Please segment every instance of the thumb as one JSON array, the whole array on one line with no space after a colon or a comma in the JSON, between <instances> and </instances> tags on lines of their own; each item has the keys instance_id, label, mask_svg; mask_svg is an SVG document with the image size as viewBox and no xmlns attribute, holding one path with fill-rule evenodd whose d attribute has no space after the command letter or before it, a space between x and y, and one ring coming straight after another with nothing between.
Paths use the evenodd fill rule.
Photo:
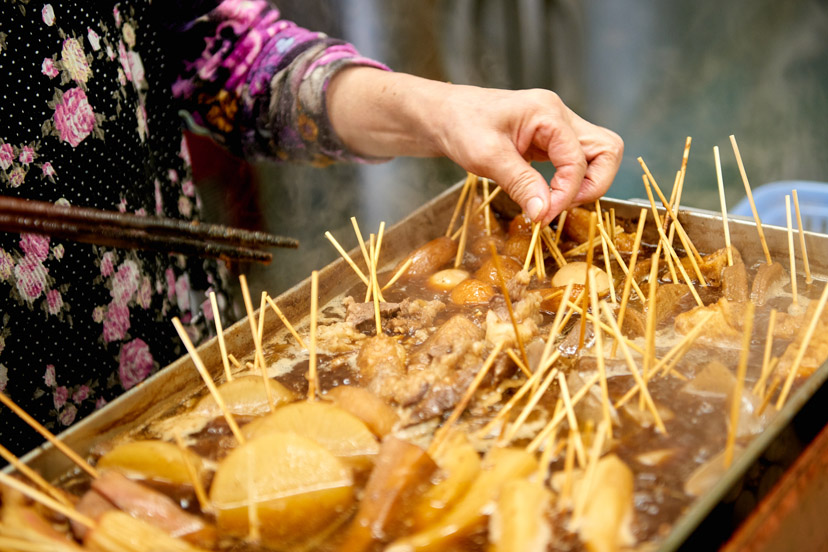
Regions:
<instances>
[{"instance_id":1,"label":"thumb","mask_svg":"<svg viewBox=\"0 0 828 552\"><path fill-rule=\"evenodd\" d=\"M506 191L509 195L533 221L539 221L545 224L551 221L554 215L549 216L550 206L550 193L549 186L543 176L516 152L510 152L499 159L488 170L489 175L482 175L490 178Z\"/></svg>"}]
</instances>

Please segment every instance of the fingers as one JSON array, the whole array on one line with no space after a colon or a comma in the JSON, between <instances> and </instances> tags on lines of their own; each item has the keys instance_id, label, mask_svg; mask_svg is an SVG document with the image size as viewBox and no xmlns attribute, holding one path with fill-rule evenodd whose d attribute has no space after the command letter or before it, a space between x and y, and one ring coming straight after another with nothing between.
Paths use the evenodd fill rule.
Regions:
<instances>
[{"instance_id":1,"label":"fingers","mask_svg":"<svg viewBox=\"0 0 828 552\"><path fill-rule=\"evenodd\" d=\"M525 160L518 152L514 150L512 145L507 143L498 156L492 157L492 161L488 166L477 169L479 175L488 177L497 182L522 209L528 215L534 220L546 220L550 207L549 187L544 177ZM548 218L547 222L552 220L553 216Z\"/></svg>"},{"instance_id":2,"label":"fingers","mask_svg":"<svg viewBox=\"0 0 828 552\"><path fill-rule=\"evenodd\" d=\"M555 129L551 134L552 138L548 142L546 146L549 161L555 166L556 170L549 187L549 208L544 214L542 221L547 223L572 204L584 180L584 176L588 168L586 156L578 138L573 129L568 124Z\"/></svg>"}]
</instances>

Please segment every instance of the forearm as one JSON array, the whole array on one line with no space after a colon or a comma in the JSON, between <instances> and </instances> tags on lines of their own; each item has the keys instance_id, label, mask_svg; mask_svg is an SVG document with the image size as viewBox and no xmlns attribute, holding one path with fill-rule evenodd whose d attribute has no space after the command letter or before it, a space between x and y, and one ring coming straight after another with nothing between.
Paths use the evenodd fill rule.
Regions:
<instances>
[{"instance_id":1,"label":"forearm","mask_svg":"<svg viewBox=\"0 0 828 552\"><path fill-rule=\"evenodd\" d=\"M389 72L367 67L351 67L338 72L331 80L327 92L328 113L333 129L348 148L359 155L374 157L386 157L403 156L428 157L445 155L437 128L451 85L406 74Z\"/></svg>"}]
</instances>

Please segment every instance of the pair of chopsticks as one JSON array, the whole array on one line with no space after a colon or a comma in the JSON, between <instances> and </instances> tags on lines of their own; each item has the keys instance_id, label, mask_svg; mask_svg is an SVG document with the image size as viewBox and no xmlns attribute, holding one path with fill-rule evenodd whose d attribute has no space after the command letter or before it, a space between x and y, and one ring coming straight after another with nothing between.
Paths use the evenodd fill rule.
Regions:
<instances>
[{"instance_id":1,"label":"pair of chopsticks","mask_svg":"<svg viewBox=\"0 0 828 552\"><path fill-rule=\"evenodd\" d=\"M203 257L212 257L226 260L251 261L266 264L272 262L272 254L262 248L298 248L298 242L293 239L256 231L249 231L218 225L139 215L72 206L60 206L45 202L0 196L0 231L26 233L46 234L54 237L118 248L133 248Z\"/></svg>"}]
</instances>

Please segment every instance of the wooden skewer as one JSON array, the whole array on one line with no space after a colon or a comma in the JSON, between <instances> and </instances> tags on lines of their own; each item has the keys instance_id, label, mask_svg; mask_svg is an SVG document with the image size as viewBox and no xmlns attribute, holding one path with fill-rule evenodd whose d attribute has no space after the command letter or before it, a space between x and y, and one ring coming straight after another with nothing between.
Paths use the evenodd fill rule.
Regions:
<instances>
[{"instance_id":1,"label":"wooden skewer","mask_svg":"<svg viewBox=\"0 0 828 552\"><path fill-rule=\"evenodd\" d=\"M265 388L269 393L270 389L266 369L266 364L264 359L260 341L258 337L258 333L257 329L247 282L245 275L241 274L239 278L244 302L255 348L254 367L257 366L261 372ZM272 411L274 407L273 402L268 402Z\"/></svg>"},{"instance_id":2,"label":"wooden skewer","mask_svg":"<svg viewBox=\"0 0 828 552\"><path fill-rule=\"evenodd\" d=\"M644 182L656 224L656 228L661 239L661 243L666 250L672 255L680 272L686 283L698 306L704 306L695 288L691 279L684 268L680 259L671 245L661 226L660 220L650 186L645 175Z\"/></svg>"},{"instance_id":3,"label":"wooden skewer","mask_svg":"<svg viewBox=\"0 0 828 552\"><path fill-rule=\"evenodd\" d=\"M195 494L202 512L211 512L212 508L201 480L198 474L189 459L186 446L181 437L177 432L173 432L173 438L181 453L181 457L193 486Z\"/></svg>"},{"instance_id":4,"label":"wooden skewer","mask_svg":"<svg viewBox=\"0 0 828 552\"><path fill-rule=\"evenodd\" d=\"M791 290L792 296L792 307L798 307L797 280L797 274L796 269L794 245L792 225L791 205L790 196L786 194L785 198L786 210L786 216L788 243L790 267Z\"/></svg>"},{"instance_id":5,"label":"wooden skewer","mask_svg":"<svg viewBox=\"0 0 828 552\"><path fill-rule=\"evenodd\" d=\"M531 442L527 445L526 450L533 453L537 451L542 443L546 440L551 432L555 430L560 423L567 417L566 411L561 411L556 413L553 417ZM596 372L571 398L571 403L574 408L588 392L591 387L598 382L600 376ZM559 373L559 377L563 374Z\"/></svg>"},{"instance_id":6,"label":"wooden skewer","mask_svg":"<svg viewBox=\"0 0 828 552\"><path fill-rule=\"evenodd\" d=\"M234 380L230 369L226 346L224 338L222 325L215 292L211 291L209 295L210 302L216 329L219 346L226 379L228 382Z\"/></svg>"},{"instance_id":7,"label":"wooden skewer","mask_svg":"<svg viewBox=\"0 0 828 552\"><path fill-rule=\"evenodd\" d=\"M414 258L408 258L392 277L381 289L381 291L385 291L391 286L399 280L402 276L406 272L413 262Z\"/></svg>"},{"instance_id":8,"label":"wooden skewer","mask_svg":"<svg viewBox=\"0 0 828 552\"><path fill-rule=\"evenodd\" d=\"M189 336L178 318L174 317L172 322L187 350L196 368L208 389L224 416L231 431L240 445L244 444L246 441L237 424L232 414L227 407L225 402L198 353Z\"/></svg>"},{"instance_id":9,"label":"wooden skewer","mask_svg":"<svg viewBox=\"0 0 828 552\"><path fill-rule=\"evenodd\" d=\"M19 480L5 473L0 472L0 483L18 491L33 500L61 514L69 519L85 526L90 529L94 529L97 525L93 519L79 512L75 509L59 502L47 495L33 488Z\"/></svg>"},{"instance_id":10,"label":"wooden skewer","mask_svg":"<svg viewBox=\"0 0 828 552\"><path fill-rule=\"evenodd\" d=\"M487 358L471 383L445 423L435 434L435 436L427 451L429 455L433 456L437 452L447 436L451 428L465 409L485 376L503 347L503 341L496 344L494 348Z\"/></svg>"},{"instance_id":11,"label":"wooden skewer","mask_svg":"<svg viewBox=\"0 0 828 552\"><path fill-rule=\"evenodd\" d=\"M617 304L617 300L615 292L614 278L613 278L611 266L611 260L609 256L608 245L611 241L611 239L604 227L603 221L598 216L598 228L600 232L601 240L602 252L604 260L605 269L608 275L609 287L611 301L613 304ZM596 199L596 209L600 207L600 203Z\"/></svg>"},{"instance_id":12,"label":"wooden skewer","mask_svg":"<svg viewBox=\"0 0 828 552\"><path fill-rule=\"evenodd\" d=\"M490 217L491 209L488 203L484 206L484 219L485 231L487 236L491 236L491 222ZM482 177L483 193L483 197L484 201L488 200L489 194L489 182L490 182L488 178Z\"/></svg>"},{"instance_id":13,"label":"wooden skewer","mask_svg":"<svg viewBox=\"0 0 828 552\"><path fill-rule=\"evenodd\" d=\"M312 401L316 399L317 388L318 384L317 369L317 321L318 299L318 271L312 271L311 278L311 296L310 329L309 371L308 378L308 400Z\"/></svg>"},{"instance_id":14,"label":"wooden skewer","mask_svg":"<svg viewBox=\"0 0 828 552\"><path fill-rule=\"evenodd\" d=\"M55 499L65 505L71 507L72 505L64 493L45 480L41 475L24 463L6 448L0 444L0 456L19 472L27 477Z\"/></svg>"},{"instance_id":15,"label":"wooden skewer","mask_svg":"<svg viewBox=\"0 0 828 552\"><path fill-rule=\"evenodd\" d=\"M513 360L520 370L527 378L531 378L533 374L529 369L517 355L514 350L511 348L504 352Z\"/></svg>"},{"instance_id":16,"label":"wooden skewer","mask_svg":"<svg viewBox=\"0 0 828 552\"><path fill-rule=\"evenodd\" d=\"M558 378L565 409L565 414L568 420L570 427L575 433L575 450L578 460L579 465L583 467L586 465L586 455L577 419L575 415L573 403L572 403L566 379L563 373L558 372Z\"/></svg>"},{"instance_id":17,"label":"wooden skewer","mask_svg":"<svg viewBox=\"0 0 828 552\"><path fill-rule=\"evenodd\" d=\"M374 283L373 279L374 275L372 270L374 253L376 242L376 237L372 232L369 236L369 259L367 268L368 270L368 276L369 282L367 286L364 302L371 300L374 295Z\"/></svg>"},{"instance_id":18,"label":"wooden skewer","mask_svg":"<svg viewBox=\"0 0 828 552\"><path fill-rule=\"evenodd\" d=\"M267 303L266 304L267 295L267 291L262 291L260 304L257 333L256 339L258 344L257 355L262 351L262 346L265 316ZM266 364L264 360L263 351L259 365L269 407L272 413L276 407L270 383Z\"/></svg>"},{"instance_id":19,"label":"wooden skewer","mask_svg":"<svg viewBox=\"0 0 828 552\"><path fill-rule=\"evenodd\" d=\"M666 428L663 423L645 382L640 374L637 366L632 358L626 343L624 340L620 340L621 350L629 369L639 386L640 392L645 395L645 402L653 416L658 430L667 435ZM608 321L617 335L620 335L620 331L609 307L605 302L601 302L601 306Z\"/></svg>"},{"instance_id":20,"label":"wooden skewer","mask_svg":"<svg viewBox=\"0 0 828 552\"><path fill-rule=\"evenodd\" d=\"M532 234L529 247L527 253L525 261L523 266L523 270L528 271L533 256L535 252L536 246L541 228L541 224L533 221L532 226Z\"/></svg>"},{"instance_id":21,"label":"wooden skewer","mask_svg":"<svg viewBox=\"0 0 828 552\"><path fill-rule=\"evenodd\" d=\"M582 307L569 300L566 302L567 306L582 316L586 316L593 324L600 325L603 330L617 340L623 340L628 347L629 348L637 352L643 356L645 353L645 349L639 345L614 331L612 327L600 320L600 316L589 312L585 315Z\"/></svg>"},{"instance_id":22,"label":"wooden skewer","mask_svg":"<svg viewBox=\"0 0 828 552\"><path fill-rule=\"evenodd\" d=\"M373 235L371 235L371 249L372 253L371 258L371 265L370 278L373 291L374 289L373 297L374 313L375 317L376 335L378 336L382 334L382 330L380 308L380 297L378 291L377 276L376 269L377 265L378 249L376 246L379 245L379 240L375 245Z\"/></svg>"},{"instance_id":23,"label":"wooden skewer","mask_svg":"<svg viewBox=\"0 0 828 552\"><path fill-rule=\"evenodd\" d=\"M238 369L241 369L241 364L232 353L228 353L228 358L233 365Z\"/></svg>"},{"instance_id":24,"label":"wooden skewer","mask_svg":"<svg viewBox=\"0 0 828 552\"><path fill-rule=\"evenodd\" d=\"M807 253L807 250L805 240L804 231L798 198L797 190L793 188L792 192L798 227L799 239L802 252L803 260L806 276L806 284L810 285L813 281L811 274Z\"/></svg>"},{"instance_id":25,"label":"wooden skewer","mask_svg":"<svg viewBox=\"0 0 828 552\"><path fill-rule=\"evenodd\" d=\"M653 362L655 355L655 346L656 304L658 284L657 279L659 259L657 255L653 255L651 262L651 269L649 279L649 294L647 298L647 316L645 326L645 354L643 360L642 373L646 383L651 373L650 367Z\"/></svg>"},{"instance_id":26,"label":"wooden skewer","mask_svg":"<svg viewBox=\"0 0 828 552\"><path fill-rule=\"evenodd\" d=\"M366 268L370 267L370 260L368 252L359 226L356 217L351 216L351 220L354 231L357 238L360 249L362 253Z\"/></svg>"},{"instance_id":27,"label":"wooden skewer","mask_svg":"<svg viewBox=\"0 0 828 552\"><path fill-rule=\"evenodd\" d=\"M757 412L757 416L761 416L771 401L771 399L782 381L780 376L777 372L774 376L771 382L766 391L761 404ZM772 361L772 365L778 362L778 358L774 358Z\"/></svg>"},{"instance_id":28,"label":"wooden skewer","mask_svg":"<svg viewBox=\"0 0 828 552\"><path fill-rule=\"evenodd\" d=\"M307 349L307 346L304 341L299 335L294 327L288 320L283 313L276 304L271 297L268 296L266 299L271 308L276 314L280 319L285 326L290 332L297 341L301 348Z\"/></svg>"},{"instance_id":29,"label":"wooden skewer","mask_svg":"<svg viewBox=\"0 0 828 552\"><path fill-rule=\"evenodd\" d=\"M69 447L8 397L4 393L0 392L0 401L22 419L30 426L79 467L96 480L99 476L97 470L82 458L73 450Z\"/></svg>"},{"instance_id":30,"label":"wooden skewer","mask_svg":"<svg viewBox=\"0 0 828 552\"><path fill-rule=\"evenodd\" d=\"M544 364L546 360L550 355L554 342L558 335L561 327L566 323L563 318L564 311L567 311L566 304L571 298L572 290L575 282L569 281L564 288L559 308L555 315L554 320L542 352L540 365ZM569 310L570 316L574 311Z\"/></svg>"},{"instance_id":31,"label":"wooden skewer","mask_svg":"<svg viewBox=\"0 0 828 552\"><path fill-rule=\"evenodd\" d=\"M573 523L577 525L578 520L582 517L594 484L595 474L597 468L597 464L601 454L605 440L611 430L611 425L604 421L599 424L590 452L589 458L585 474L581 484L580 492L576 501L574 511L572 517Z\"/></svg>"},{"instance_id":32,"label":"wooden skewer","mask_svg":"<svg viewBox=\"0 0 828 552\"><path fill-rule=\"evenodd\" d=\"M545 485L549 478L552 458L557 456L565 445L565 442L562 441L556 445L557 435L557 430L548 437L540 458L537 475L540 482ZM555 413L563 408L562 400L559 398L556 404Z\"/></svg>"},{"instance_id":33,"label":"wooden skewer","mask_svg":"<svg viewBox=\"0 0 828 552\"><path fill-rule=\"evenodd\" d=\"M612 430L611 405L609 395L604 353L603 333L600 324L594 324L595 338L595 350L601 389L603 420L607 425L610 436L612 436ZM593 313L600 313L599 304L594 276L591 272L588 277L591 279L590 286L590 300Z\"/></svg>"},{"instance_id":34,"label":"wooden skewer","mask_svg":"<svg viewBox=\"0 0 828 552\"><path fill-rule=\"evenodd\" d=\"M559 370L556 368L550 370L542 383L535 392L531 395L529 399L515 421L498 441L499 446L505 446L512 441L520 428L528 418L534 408L546 392L549 387L554 380Z\"/></svg>"},{"instance_id":35,"label":"wooden skewer","mask_svg":"<svg viewBox=\"0 0 828 552\"><path fill-rule=\"evenodd\" d=\"M618 315L618 326L623 329L623 321L630 295L632 285L634 283L634 271L646 221L647 211L646 207L641 209L632 252L630 260L629 267L625 272L626 276L622 293L622 298ZM615 358L617 347L617 340L614 340L611 352L611 357ZM639 298L644 299L644 294L637 291Z\"/></svg>"},{"instance_id":36,"label":"wooden skewer","mask_svg":"<svg viewBox=\"0 0 828 552\"><path fill-rule=\"evenodd\" d=\"M678 218L675 214L670 204L666 199L642 158L639 157L639 162L645 170L645 175L661 201L668 215L672 218L674 225L677 229L680 240L685 249L688 253L688 258L701 285L707 285L698 265L703 262L703 260L687 234ZM680 265L680 261L676 255L676 263ZM672 243L669 248L672 250Z\"/></svg>"},{"instance_id":37,"label":"wooden skewer","mask_svg":"<svg viewBox=\"0 0 828 552\"><path fill-rule=\"evenodd\" d=\"M471 210L476 194L476 180L472 182L469 195L467 199L464 214L464 219L461 227L457 253L455 259L454 268L458 268L462 263L464 257L471 217Z\"/></svg>"},{"instance_id":38,"label":"wooden skewer","mask_svg":"<svg viewBox=\"0 0 828 552\"><path fill-rule=\"evenodd\" d=\"M518 323L516 318L514 312L506 283L504 278L499 256L494 244L490 242L489 247L492 260L494 264L499 285L504 296L505 303L512 323L515 334L515 338L521 353L521 357L526 365L529 365L528 358L520 332Z\"/></svg>"},{"instance_id":39,"label":"wooden skewer","mask_svg":"<svg viewBox=\"0 0 828 552\"><path fill-rule=\"evenodd\" d=\"M772 393L778 386L781 382L778 373L774 377L774 381L772 385L767 389L762 388L757 395L763 399L763 403L767 401L769 402L770 398L768 395L768 389ZM767 370L769 374L774 373L775 368L779 361L779 357L773 357L770 361ZM763 409L761 409L757 412L760 414Z\"/></svg>"},{"instance_id":40,"label":"wooden skewer","mask_svg":"<svg viewBox=\"0 0 828 552\"><path fill-rule=\"evenodd\" d=\"M737 163L754 219L767 264L773 263L764 234L762 226L753 197L751 189L742 160L736 140L734 135L730 135L730 139Z\"/></svg>"},{"instance_id":41,"label":"wooden skewer","mask_svg":"<svg viewBox=\"0 0 828 552\"><path fill-rule=\"evenodd\" d=\"M624 261L613 242L612 241L601 226L598 226L598 229L601 234L602 239L609 249L615 258L625 275L627 277L631 275L631 270ZM636 292L642 300L645 296L634 278L631 281L630 285L632 285ZM611 274L610 276L610 281L612 281ZM639 239L639 246L640 244L640 237ZM637 249L635 251L637 254Z\"/></svg>"},{"instance_id":42,"label":"wooden skewer","mask_svg":"<svg viewBox=\"0 0 828 552\"><path fill-rule=\"evenodd\" d=\"M763 396L761 392L770 373L770 360L774 336L774 330L777 313L777 309L771 309L769 316L768 326L763 357L762 367L759 378L752 389L753 393L758 396Z\"/></svg>"},{"instance_id":43,"label":"wooden skewer","mask_svg":"<svg viewBox=\"0 0 828 552\"><path fill-rule=\"evenodd\" d=\"M491 193L488 198L475 208L475 209L471 214L472 217L476 216L488 206L497 196L503 189L497 186ZM462 228L461 228L454 232L451 236L451 240L455 240L461 235Z\"/></svg>"},{"instance_id":44,"label":"wooden skewer","mask_svg":"<svg viewBox=\"0 0 828 552\"><path fill-rule=\"evenodd\" d=\"M568 263L562 253L556 244L551 229L547 226L542 229L541 234L541 238L543 242L547 247L551 253L553 258L560 268L561 268Z\"/></svg>"},{"instance_id":45,"label":"wooden skewer","mask_svg":"<svg viewBox=\"0 0 828 552\"><path fill-rule=\"evenodd\" d=\"M728 262L728 266L733 266L733 261L732 250L727 213L726 201L724 191L722 169L718 145L713 148L715 164L717 180L721 209L726 249Z\"/></svg>"},{"instance_id":46,"label":"wooden skewer","mask_svg":"<svg viewBox=\"0 0 828 552\"><path fill-rule=\"evenodd\" d=\"M329 231L326 231L325 236L332 244L340 254L341 256L349 265L366 286L370 286L368 279L359 267L355 263Z\"/></svg>"},{"instance_id":47,"label":"wooden skewer","mask_svg":"<svg viewBox=\"0 0 828 552\"><path fill-rule=\"evenodd\" d=\"M776 406L777 410L781 410L792 386L794 380L799 370L799 366L804 356L811 339L812 338L823 311L828 300L828 284L827 282L818 302L813 318L812 317L794 361L790 367L781 392L777 401Z\"/></svg>"},{"instance_id":48,"label":"wooden skewer","mask_svg":"<svg viewBox=\"0 0 828 552\"><path fill-rule=\"evenodd\" d=\"M456 204L447 229L445 236L455 239L452 235L454 225L465 200L471 186L471 183L477 179L477 176L467 171L467 177L461 190L460 195Z\"/></svg>"},{"instance_id":49,"label":"wooden skewer","mask_svg":"<svg viewBox=\"0 0 828 552\"><path fill-rule=\"evenodd\" d=\"M555 234L555 239L554 241L555 245L559 245L562 232L564 228L565 223L567 216L567 210L563 210L558 217L558 223Z\"/></svg>"},{"instance_id":50,"label":"wooden skewer","mask_svg":"<svg viewBox=\"0 0 828 552\"><path fill-rule=\"evenodd\" d=\"M672 245L676 227L669 215L666 215L663 221L665 233L668 235L668 240ZM668 251L664 250L664 257L673 283L678 282L678 276L670 255ZM680 170L676 175L670 200L670 205L674 212L676 212L674 205L675 197L677 193L680 175ZM668 233L672 230L672 234Z\"/></svg>"},{"instance_id":51,"label":"wooden skewer","mask_svg":"<svg viewBox=\"0 0 828 552\"><path fill-rule=\"evenodd\" d=\"M566 454L564 464L564 479L558 500L559 510L566 509L571 500L570 496L572 492L572 486L575 455L575 440L576 430L570 429L568 434Z\"/></svg>"},{"instance_id":52,"label":"wooden skewer","mask_svg":"<svg viewBox=\"0 0 828 552\"><path fill-rule=\"evenodd\" d=\"M755 308L752 302L748 301L746 307L742 345L736 376L736 384L733 391L733 396L731 404L730 419L724 458L724 464L726 468L730 466L733 460L737 429L741 408L742 397L744 386L750 349L750 343L752 335Z\"/></svg>"},{"instance_id":53,"label":"wooden skewer","mask_svg":"<svg viewBox=\"0 0 828 552\"><path fill-rule=\"evenodd\" d=\"M374 279L376 290L376 295L381 303L385 301L385 300L380 291L377 278L377 272L379 265L379 261L386 223L385 225L385 221L381 221L379 227L375 253L373 260L373 265L372 269L374 273Z\"/></svg>"},{"instance_id":54,"label":"wooden skewer","mask_svg":"<svg viewBox=\"0 0 828 552\"><path fill-rule=\"evenodd\" d=\"M582 300L582 305L583 313L587 312L589 301L589 277L593 263L594 247L588 247L584 279L585 284L585 288ZM587 243L592 244L595 237L595 233L597 224L597 215L594 211L590 213L588 236ZM580 323L578 348L583 349L585 340L586 328L586 316L582 315Z\"/></svg>"}]
</instances>

